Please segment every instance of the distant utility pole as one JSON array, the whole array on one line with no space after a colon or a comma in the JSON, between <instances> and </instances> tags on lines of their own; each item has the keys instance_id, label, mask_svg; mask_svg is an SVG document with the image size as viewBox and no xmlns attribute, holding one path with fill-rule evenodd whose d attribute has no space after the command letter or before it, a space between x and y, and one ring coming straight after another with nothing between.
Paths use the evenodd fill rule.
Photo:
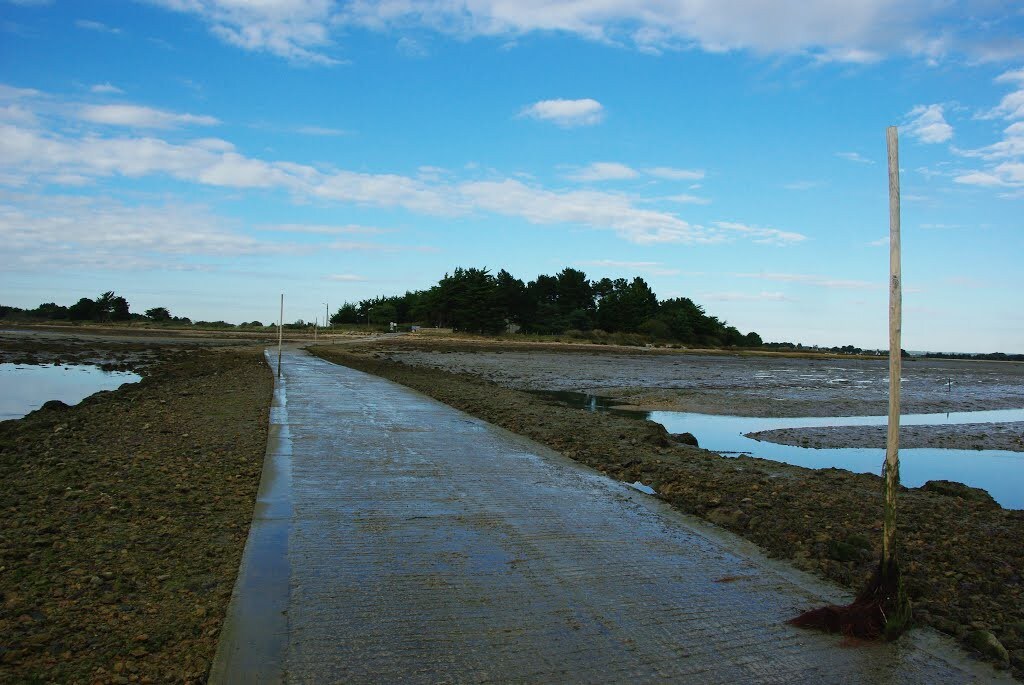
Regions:
<instances>
[{"instance_id":1,"label":"distant utility pole","mask_svg":"<svg viewBox=\"0 0 1024 685\"><path fill-rule=\"evenodd\" d=\"M330 321L329 310L329 304L325 301L325 331L329 325L332 325Z\"/></svg>"},{"instance_id":2,"label":"distant utility pole","mask_svg":"<svg viewBox=\"0 0 1024 685\"><path fill-rule=\"evenodd\" d=\"M278 360L277 375L279 379L281 376L282 343L283 339L283 319L284 297L283 292L280 296L279 333Z\"/></svg>"}]
</instances>

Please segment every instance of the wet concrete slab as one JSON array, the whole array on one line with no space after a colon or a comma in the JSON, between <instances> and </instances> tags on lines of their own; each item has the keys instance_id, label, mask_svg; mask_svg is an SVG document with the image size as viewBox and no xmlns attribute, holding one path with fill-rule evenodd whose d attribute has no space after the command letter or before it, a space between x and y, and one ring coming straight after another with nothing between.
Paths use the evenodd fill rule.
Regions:
<instances>
[{"instance_id":1,"label":"wet concrete slab","mask_svg":"<svg viewBox=\"0 0 1024 685\"><path fill-rule=\"evenodd\" d=\"M791 628L784 621L808 606L845 599L836 589L762 557L752 546L546 449L395 384L294 351L286 351L275 403L264 484L211 678L216 683L680 682L685 683L915 683L1012 682L985 664L969 661L950 641L928 631L916 631L893 644L845 645L840 638Z\"/></svg>"}]
</instances>

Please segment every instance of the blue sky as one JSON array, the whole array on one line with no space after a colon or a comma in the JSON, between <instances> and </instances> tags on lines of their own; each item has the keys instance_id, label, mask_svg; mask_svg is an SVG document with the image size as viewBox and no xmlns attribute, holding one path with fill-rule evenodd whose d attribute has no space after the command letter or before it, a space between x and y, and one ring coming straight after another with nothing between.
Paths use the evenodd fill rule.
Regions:
<instances>
[{"instance_id":1,"label":"blue sky","mask_svg":"<svg viewBox=\"0 0 1024 685\"><path fill-rule=\"evenodd\" d=\"M275 320L279 292L286 294L286 320L322 318L325 304L427 287L458 265L506 269L525 280L572 265L594 278L641 275L662 298L685 295L740 329L774 340L881 348L887 345L888 220L885 127L900 126L903 202L904 348L1024 353L1024 6L1017 2L892 0L837 2L726 0L580 0L570 3L500 0L352 2L329 0L0 0L0 303L28 307L50 300L65 304L113 288L138 311L158 305L195 319Z\"/></svg>"}]
</instances>

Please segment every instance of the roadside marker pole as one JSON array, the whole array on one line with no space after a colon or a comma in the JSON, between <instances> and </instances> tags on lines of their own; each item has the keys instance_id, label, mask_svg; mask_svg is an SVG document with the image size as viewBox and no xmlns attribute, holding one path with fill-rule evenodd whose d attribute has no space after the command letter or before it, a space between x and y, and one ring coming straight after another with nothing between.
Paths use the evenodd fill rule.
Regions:
<instances>
[{"instance_id":1,"label":"roadside marker pole","mask_svg":"<svg viewBox=\"0 0 1024 685\"><path fill-rule=\"evenodd\" d=\"M281 375L282 345L283 335L283 312L284 294L282 293L280 297L279 335L278 356L278 362L277 375L279 379Z\"/></svg>"}]
</instances>

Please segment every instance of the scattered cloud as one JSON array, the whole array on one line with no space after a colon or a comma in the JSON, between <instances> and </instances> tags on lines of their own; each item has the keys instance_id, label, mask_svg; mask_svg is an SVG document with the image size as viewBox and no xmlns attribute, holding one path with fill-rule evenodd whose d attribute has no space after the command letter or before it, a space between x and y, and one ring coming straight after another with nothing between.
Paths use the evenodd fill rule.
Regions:
<instances>
[{"instance_id":1,"label":"scattered cloud","mask_svg":"<svg viewBox=\"0 0 1024 685\"><path fill-rule=\"evenodd\" d=\"M682 169L662 166L645 169L645 173L660 179L677 181L686 180L702 180L705 176L705 170Z\"/></svg>"},{"instance_id":2,"label":"scattered cloud","mask_svg":"<svg viewBox=\"0 0 1024 685\"><path fill-rule=\"evenodd\" d=\"M613 180L624 180L638 177L638 172L630 167L620 163L610 162L595 162L572 173L567 177L572 180L584 182L589 182Z\"/></svg>"},{"instance_id":3,"label":"scattered cloud","mask_svg":"<svg viewBox=\"0 0 1024 685\"><path fill-rule=\"evenodd\" d=\"M5 246L5 260L15 268L40 268L50 263L67 267L101 267L120 270L138 268L172 268L195 256L233 256L263 254L280 251L286 248L253 239L232 229L224 220L210 214L204 208L176 203L166 205L132 206L108 199L71 196L13 195L5 192L0 198L0 238Z\"/></svg>"},{"instance_id":4,"label":"scattered cloud","mask_svg":"<svg viewBox=\"0 0 1024 685\"><path fill-rule=\"evenodd\" d=\"M715 226L726 231L736 232L751 238L754 243L782 246L795 244L806 240L807 236L799 233L783 231L771 228L756 227L732 222L715 222Z\"/></svg>"},{"instance_id":5,"label":"scattered cloud","mask_svg":"<svg viewBox=\"0 0 1024 685\"><path fill-rule=\"evenodd\" d=\"M141 128L157 128L162 129L193 125L209 126L219 124L219 120L211 116L175 113L143 106L117 104L119 105L87 105L80 108L78 114L79 118L90 123Z\"/></svg>"},{"instance_id":6,"label":"scattered cloud","mask_svg":"<svg viewBox=\"0 0 1024 685\"><path fill-rule=\"evenodd\" d=\"M760 244L789 245L806 239L802 234L726 222L706 226L692 223L672 212L643 207L648 200L621 193L592 190L551 190L532 181L498 175L489 170L476 169L487 177L483 180L460 180L441 169L417 176L362 173L348 170L323 168L286 161L269 161L244 155L229 142L218 138L201 138L175 143L150 135L107 135L57 127L65 133L0 121L0 178L9 185L98 183L108 178L162 176L210 187L237 189L272 189L287 192L298 202L323 201L384 208L401 207L408 211L437 216L463 216L482 212L517 218L538 225L569 224L599 230L609 230L625 240L642 245L665 244L712 244L744 239ZM217 120L135 106L90 106L69 110L88 121L152 128L189 123L213 123ZM333 249L390 249L394 248L363 243L337 243ZM27 95L11 88L1 94Z\"/></svg>"},{"instance_id":7,"label":"scattered cloud","mask_svg":"<svg viewBox=\"0 0 1024 685\"><path fill-rule=\"evenodd\" d=\"M687 204L706 205L712 203L709 198L684 193L666 197L665 199L672 202L683 204Z\"/></svg>"},{"instance_id":8,"label":"scattered cloud","mask_svg":"<svg viewBox=\"0 0 1024 685\"><path fill-rule=\"evenodd\" d=\"M836 289L871 290L887 287L886 282L874 283L862 280L840 279L829 278L818 275L782 273L734 273L734 277L764 280L779 282L803 284L821 288Z\"/></svg>"},{"instance_id":9,"label":"scattered cloud","mask_svg":"<svg viewBox=\"0 0 1024 685\"><path fill-rule=\"evenodd\" d=\"M108 82L100 84L96 84L90 87L90 92L97 94L123 94L124 91Z\"/></svg>"},{"instance_id":10,"label":"scattered cloud","mask_svg":"<svg viewBox=\"0 0 1024 685\"><path fill-rule=\"evenodd\" d=\"M341 129L317 126L301 126L296 129L296 132L305 135L328 137L335 137L348 135L348 131Z\"/></svg>"},{"instance_id":11,"label":"scattered cloud","mask_svg":"<svg viewBox=\"0 0 1024 685\"><path fill-rule=\"evenodd\" d=\"M399 39L396 44L396 50L403 56L413 59L423 59L429 57L430 53L428 49L420 42L407 36Z\"/></svg>"},{"instance_id":12,"label":"scattered cloud","mask_svg":"<svg viewBox=\"0 0 1024 685\"><path fill-rule=\"evenodd\" d=\"M299 64L333 66L343 62L325 53L332 45L330 30L338 16L338 5L331 0L260 0L256 2L243 2L239 0L148 0L153 4L178 12L194 15L207 24L211 33L228 44L253 52L265 52Z\"/></svg>"},{"instance_id":13,"label":"scattered cloud","mask_svg":"<svg viewBox=\"0 0 1024 685\"><path fill-rule=\"evenodd\" d=\"M922 143L930 144L948 142L953 136L953 127L947 123L944 117L944 106L940 104L915 106L907 115L904 129L908 134Z\"/></svg>"},{"instance_id":14,"label":"scattered cloud","mask_svg":"<svg viewBox=\"0 0 1024 685\"><path fill-rule=\"evenodd\" d=\"M806 191L823 185L820 181L801 180L787 183L782 186L785 189L795 191Z\"/></svg>"},{"instance_id":15,"label":"scattered cloud","mask_svg":"<svg viewBox=\"0 0 1024 685\"><path fill-rule=\"evenodd\" d=\"M865 164L874 164L876 161L863 157L859 152L837 152L835 156L854 162Z\"/></svg>"},{"instance_id":16,"label":"scattered cloud","mask_svg":"<svg viewBox=\"0 0 1024 685\"><path fill-rule=\"evenodd\" d=\"M885 236L885 237L875 240L868 242L867 245L871 247L888 247L890 240L889 236Z\"/></svg>"},{"instance_id":17,"label":"scattered cloud","mask_svg":"<svg viewBox=\"0 0 1024 685\"><path fill-rule=\"evenodd\" d=\"M327 276L326 275L326 280L336 282L364 282L368 280L367 278L359 275L351 274L332 274Z\"/></svg>"},{"instance_id":18,"label":"scattered cloud","mask_svg":"<svg viewBox=\"0 0 1024 685\"><path fill-rule=\"evenodd\" d=\"M763 291L756 293L730 292L711 292L701 293L700 297L704 300L721 302L728 301L794 301L793 299L781 292L770 292Z\"/></svg>"},{"instance_id":19,"label":"scattered cloud","mask_svg":"<svg viewBox=\"0 0 1024 685\"><path fill-rule=\"evenodd\" d=\"M619 271L627 271L633 273L643 273L655 276L673 276L683 273L680 269L666 267L663 263L652 261L624 261L605 259L599 260L587 260L575 262L577 266L602 268Z\"/></svg>"},{"instance_id":20,"label":"scattered cloud","mask_svg":"<svg viewBox=\"0 0 1024 685\"><path fill-rule=\"evenodd\" d=\"M587 98L574 100L564 99L542 100L525 107L520 111L519 116L545 121L549 121L566 128L599 124L604 118L604 109L602 104L596 100Z\"/></svg>"},{"instance_id":21,"label":"scattered cloud","mask_svg":"<svg viewBox=\"0 0 1024 685\"><path fill-rule=\"evenodd\" d=\"M978 116L984 119L993 119L998 118L1011 119L1024 119L1024 68L1005 72L995 79L995 83L1004 83L1016 85L1018 89L1004 96L997 106Z\"/></svg>"},{"instance_id":22,"label":"scattered cloud","mask_svg":"<svg viewBox=\"0 0 1024 685\"><path fill-rule=\"evenodd\" d=\"M400 30L411 26L424 27L464 38L485 36L507 41L532 32L560 32L607 44L628 45L640 51L656 54L664 51L698 49L713 53L745 50L760 55L799 55L820 63L871 64L893 54L911 55L934 65L950 53L967 53L977 60L1019 49L1012 22L1005 22L1005 8L1001 3L973 4L971 22L965 21L961 4L894 0L807 3L799 0L782 0L767 4L759 0L723 0L715 3L704 0L618 0L586 1L555 4L534 1L476 0L467 3L453 0L405 0L401 2L375 2L358 0L344 4L334 19L338 24L359 26L379 31ZM979 44L969 25L985 22L988 27L987 41Z\"/></svg>"},{"instance_id":23,"label":"scattered cloud","mask_svg":"<svg viewBox=\"0 0 1024 685\"><path fill-rule=\"evenodd\" d=\"M109 26L103 23L91 20L85 20L81 19L75 21L75 26L81 29L112 34L121 34L122 30L119 28Z\"/></svg>"},{"instance_id":24,"label":"scattered cloud","mask_svg":"<svg viewBox=\"0 0 1024 685\"><path fill-rule=\"evenodd\" d=\"M351 224L338 226L334 225L304 224L275 224L254 227L258 230L273 232L298 233L322 235L363 234L379 234L392 233L395 229L387 229L369 226Z\"/></svg>"}]
</instances>

